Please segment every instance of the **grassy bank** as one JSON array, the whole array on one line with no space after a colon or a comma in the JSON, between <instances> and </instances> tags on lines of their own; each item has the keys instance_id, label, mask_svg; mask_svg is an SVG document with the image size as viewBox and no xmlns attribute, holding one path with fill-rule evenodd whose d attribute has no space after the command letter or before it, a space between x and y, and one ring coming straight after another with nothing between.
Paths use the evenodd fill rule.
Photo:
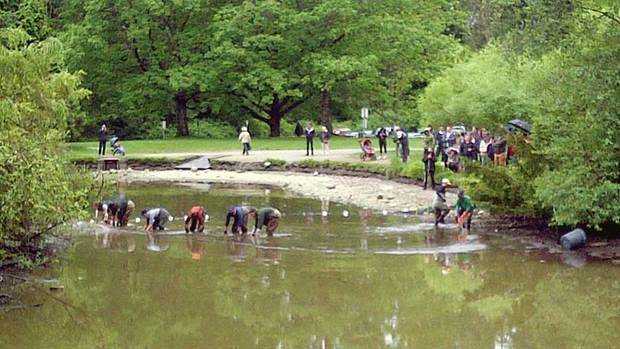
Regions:
<instances>
[{"instance_id":1,"label":"grassy bank","mask_svg":"<svg viewBox=\"0 0 620 349\"><path fill-rule=\"evenodd\" d=\"M235 139L177 138L176 138L161 140L134 140L122 141L129 159L137 159L159 154L163 157L170 157L165 154L184 153L199 153L237 151L241 149L240 143ZM305 139L301 137L282 137L278 138L257 138L252 141L253 150L288 150L305 149ZM65 143L68 157L73 160L97 159L98 141L83 142ZM345 137L331 137L331 149L355 149L359 147L357 139ZM412 148L422 147L422 141L414 138L410 142ZM319 139L315 139L315 147L320 149ZM105 151L109 153L109 143ZM388 145L393 148L392 144Z\"/></svg>"}]
</instances>

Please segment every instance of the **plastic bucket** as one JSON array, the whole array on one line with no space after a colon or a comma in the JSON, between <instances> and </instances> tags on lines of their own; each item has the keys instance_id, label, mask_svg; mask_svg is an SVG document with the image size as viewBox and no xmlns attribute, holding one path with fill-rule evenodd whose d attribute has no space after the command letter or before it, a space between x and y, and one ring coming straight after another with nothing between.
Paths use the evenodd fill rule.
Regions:
<instances>
[{"instance_id":1,"label":"plastic bucket","mask_svg":"<svg viewBox=\"0 0 620 349\"><path fill-rule=\"evenodd\" d=\"M564 235L560 238L560 242L563 248L569 250L575 249L584 246L586 243L586 234L582 229L578 228Z\"/></svg>"}]
</instances>

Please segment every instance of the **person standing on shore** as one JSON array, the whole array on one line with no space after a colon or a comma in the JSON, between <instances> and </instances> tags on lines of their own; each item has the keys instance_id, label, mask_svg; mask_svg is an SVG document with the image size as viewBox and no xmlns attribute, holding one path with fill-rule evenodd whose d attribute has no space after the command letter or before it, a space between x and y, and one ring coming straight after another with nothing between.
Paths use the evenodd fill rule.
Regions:
<instances>
[{"instance_id":1,"label":"person standing on shore","mask_svg":"<svg viewBox=\"0 0 620 349\"><path fill-rule=\"evenodd\" d=\"M322 131L320 135L322 151L323 151L323 155L329 155L330 147L330 138L331 136L328 130L325 126L322 126Z\"/></svg>"},{"instance_id":2,"label":"person standing on shore","mask_svg":"<svg viewBox=\"0 0 620 349\"><path fill-rule=\"evenodd\" d=\"M377 133L377 137L379 141L380 153L380 157L383 158L385 157L383 156L387 156L387 143L388 133L385 127L381 127Z\"/></svg>"},{"instance_id":3,"label":"person standing on shore","mask_svg":"<svg viewBox=\"0 0 620 349\"><path fill-rule=\"evenodd\" d=\"M312 155L313 157L313 140L315 135L315 131L311 123L307 123L307 125L305 131L306 141L306 145L307 151L306 156Z\"/></svg>"},{"instance_id":4,"label":"person standing on shore","mask_svg":"<svg viewBox=\"0 0 620 349\"><path fill-rule=\"evenodd\" d=\"M427 188L429 176L431 180L431 186L434 190L436 185L434 177L435 173L435 167L436 159L433 147L429 145L424 151L422 160L424 163L425 174L424 181L424 190L428 189Z\"/></svg>"},{"instance_id":5,"label":"person standing on shore","mask_svg":"<svg viewBox=\"0 0 620 349\"><path fill-rule=\"evenodd\" d=\"M104 124L103 123L98 133L99 145L98 155L103 156L105 156L106 144L108 137L108 130L106 125Z\"/></svg>"},{"instance_id":6,"label":"person standing on shore","mask_svg":"<svg viewBox=\"0 0 620 349\"><path fill-rule=\"evenodd\" d=\"M401 158L403 163L406 163L408 160L410 150L409 148L409 144L408 137L407 133L398 127L396 129L396 141L400 148L400 152Z\"/></svg>"},{"instance_id":7,"label":"person standing on shore","mask_svg":"<svg viewBox=\"0 0 620 349\"><path fill-rule=\"evenodd\" d=\"M251 149L251 136L247 129L245 126L241 128L241 131L238 138L241 143L243 144L243 148L242 155L246 155L249 156L249 152Z\"/></svg>"}]
</instances>

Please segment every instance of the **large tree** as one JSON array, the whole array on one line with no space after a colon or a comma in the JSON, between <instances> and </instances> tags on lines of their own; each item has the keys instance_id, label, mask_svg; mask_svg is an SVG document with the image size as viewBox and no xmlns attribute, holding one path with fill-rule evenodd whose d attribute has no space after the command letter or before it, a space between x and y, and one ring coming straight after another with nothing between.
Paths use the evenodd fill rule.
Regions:
<instances>
[{"instance_id":1,"label":"large tree","mask_svg":"<svg viewBox=\"0 0 620 349\"><path fill-rule=\"evenodd\" d=\"M345 0L327 0L323 1L277 1L245 2L223 8L216 16L212 46L209 56L214 75L209 84L218 86L255 118L269 124L272 136L279 136L280 120L311 97L319 97L322 122L331 128L330 106L332 93L356 93L358 108L371 104L389 108L409 98L415 81L426 80L443 67L455 48L455 40L445 33L448 24L455 20L449 16L456 13L449 1L430 1L419 4L408 1L360 2Z\"/></svg>"},{"instance_id":2,"label":"large tree","mask_svg":"<svg viewBox=\"0 0 620 349\"><path fill-rule=\"evenodd\" d=\"M137 128L156 128L161 118L172 116L177 128L177 135L189 136L188 107L200 99L202 92L200 88L208 64L203 57L209 49L209 38L208 29L214 12L218 6L217 1L197 0L168 1L124 0L106 1L90 0L86 1L68 1L63 8L62 22L66 30L65 39L73 50L68 55L70 66L85 70L87 86L95 93L90 104L90 112L103 114L103 119L113 120L116 126L126 128L125 133L133 134L141 132Z\"/></svg>"}]
</instances>

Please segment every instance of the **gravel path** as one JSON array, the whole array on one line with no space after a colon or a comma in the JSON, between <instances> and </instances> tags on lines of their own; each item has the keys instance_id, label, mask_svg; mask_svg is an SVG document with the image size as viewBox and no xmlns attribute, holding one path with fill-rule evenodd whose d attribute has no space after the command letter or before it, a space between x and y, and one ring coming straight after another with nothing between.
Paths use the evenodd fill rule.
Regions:
<instances>
[{"instance_id":1,"label":"gravel path","mask_svg":"<svg viewBox=\"0 0 620 349\"><path fill-rule=\"evenodd\" d=\"M424 190L418 186L403 184L391 181L374 178L361 178L346 176L320 175L286 172L238 172L209 170L193 172L189 171L130 171L121 171L119 179L129 182L151 182L158 181L181 182L215 183L256 184L277 186L298 194L318 199L326 199L331 201L365 207L381 211L386 210L391 213L402 212L406 210L413 212L429 208L434 194L432 190ZM455 195L448 194L448 203L453 205L456 199Z\"/></svg>"}]
</instances>

